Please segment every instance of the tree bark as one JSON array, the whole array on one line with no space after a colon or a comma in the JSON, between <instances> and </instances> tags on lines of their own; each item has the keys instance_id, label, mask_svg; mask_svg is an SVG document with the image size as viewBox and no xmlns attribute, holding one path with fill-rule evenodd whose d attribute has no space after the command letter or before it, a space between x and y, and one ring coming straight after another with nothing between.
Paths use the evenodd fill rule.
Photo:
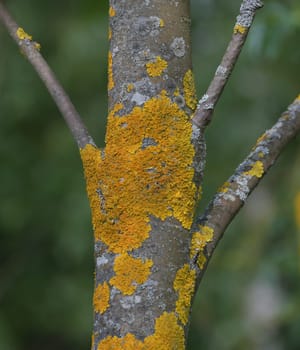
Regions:
<instances>
[{"instance_id":1,"label":"tree bark","mask_svg":"<svg viewBox=\"0 0 300 350\"><path fill-rule=\"evenodd\" d=\"M158 349L169 350L185 348L192 301L197 287L218 242L226 229L252 191L273 164L285 146L300 131L300 97L298 96L274 126L258 139L249 155L218 191L204 213L198 217L194 213L200 197L205 155L204 130L211 120L213 110L229 77L243 45L257 9L262 6L261 0L243 0L230 43L221 63L205 95L197 105L191 59L189 1L133 0L124 1L110 0L109 41L110 39L108 82L109 110L105 150L97 148L68 97L39 52L39 45L12 20L4 5L0 1L0 19L38 73L60 109L81 153L91 208L95 242L95 269L93 350L118 349Z\"/></svg>"},{"instance_id":2,"label":"tree bark","mask_svg":"<svg viewBox=\"0 0 300 350\"><path fill-rule=\"evenodd\" d=\"M122 1L110 0L110 40L108 84L109 112L105 149L102 153L90 144L81 150L91 207L95 239L95 251L96 265L94 303L95 313L93 349L129 348L158 349L181 349L185 347L191 302L194 294L197 264L190 264L191 229L196 202L199 198L203 157L198 153L205 148L199 146L197 155L191 139L199 140L199 130L192 129L191 116L197 104L191 62L189 1Z\"/></svg>"}]
</instances>

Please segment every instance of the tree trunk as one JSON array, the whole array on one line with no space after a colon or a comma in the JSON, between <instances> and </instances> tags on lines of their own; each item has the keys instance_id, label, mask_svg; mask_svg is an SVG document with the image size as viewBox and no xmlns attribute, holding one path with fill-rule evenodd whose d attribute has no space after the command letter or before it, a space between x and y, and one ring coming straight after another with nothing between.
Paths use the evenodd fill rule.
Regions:
<instances>
[{"instance_id":1,"label":"tree trunk","mask_svg":"<svg viewBox=\"0 0 300 350\"><path fill-rule=\"evenodd\" d=\"M172 350L185 348L192 301L198 284L217 244L226 229L252 191L271 167L286 145L300 130L300 94L289 106L276 123L259 138L249 154L224 184L220 187L202 215L195 217L195 208L201 194L202 175L205 157L205 145L202 135L211 118L215 106L224 88L245 41L256 12L262 5L261 0L243 0L230 42L219 66L206 92L197 105L191 63L189 0L163 0L125 1L110 0L110 39L108 83L109 110L105 150L98 149L76 110L39 51L40 45L15 22L0 0L0 19L42 79L60 110L81 152L92 214L95 242L94 332L92 350L117 349Z\"/></svg>"},{"instance_id":2,"label":"tree trunk","mask_svg":"<svg viewBox=\"0 0 300 350\"><path fill-rule=\"evenodd\" d=\"M189 1L122 1L110 0L110 40L108 84L109 112L105 150L101 152L89 144L81 150L91 208L95 239L95 254L96 264L94 302L95 315L94 320L93 349L135 348L150 349L185 349L190 309L195 287L197 266L190 263L191 230L195 205L199 198L202 167L199 151L196 155L192 140L198 141L200 131L192 127L191 115L197 105L191 63Z\"/></svg>"}]
</instances>

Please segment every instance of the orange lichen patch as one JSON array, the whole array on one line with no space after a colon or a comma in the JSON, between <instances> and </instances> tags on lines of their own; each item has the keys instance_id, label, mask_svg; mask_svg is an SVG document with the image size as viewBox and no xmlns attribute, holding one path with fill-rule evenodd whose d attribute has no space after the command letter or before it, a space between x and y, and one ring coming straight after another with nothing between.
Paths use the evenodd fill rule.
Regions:
<instances>
[{"instance_id":1,"label":"orange lichen patch","mask_svg":"<svg viewBox=\"0 0 300 350\"><path fill-rule=\"evenodd\" d=\"M116 14L115 9L112 7L110 7L109 10L109 15L110 17L114 17Z\"/></svg>"},{"instance_id":2,"label":"orange lichen patch","mask_svg":"<svg viewBox=\"0 0 300 350\"><path fill-rule=\"evenodd\" d=\"M155 330L154 334L147 337L144 341L144 345L143 350L185 350L185 343L184 332L182 327L178 325L176 315L173 313L168 313L164 312L155 322Z\"/></svg>"},{"instance_id":3,"label":"orange lichen patch","mask_svg":"<svg viewBox=\"0 0 300 350\"><path fill-rule=\"evenodd\" d=\"M191 110L195 110L197 105L197 98L196 91L193 74L191 70L188 70L185 75L183 81L184 91L184 95L186 103L186 104Z\"/></svg>"},{"instance_id":4,"label":"orange lichen patch","mask_svg":"<svg viewBox=\"0 0 300 350\"><path fill-rule=\"evenodd\" d=\"M23 28L19 27L16 32L16 34L20 40L27 40L25 39L32 41L32 36L26 33Z\"/></svg>"},{"instance_id":5,"label":"orange lichen patch","mask_svg":"<svg viewBox=\"0 0 300 350\"><path fill-rule=\"evenodd\" d=\"M207 244L209 242L212 240L214 231L211 227L207 226L204 226L200 225L199 227L199 231L193 233L193 236L191 242L190 256L192 257L198 252L203 250Z\"/></svg>"},{"instance_id":6,"label":"orange lichen patch","mask_svg":"<svg viewBox=\"0 0 300 350\"><path fill-rule=\"evenodd\" d=\"M110 112L110 114L115 115L121 110L125 107L124 106L122 103L116 103L113 108Z\"/></svg>"},{"instance_id":7,"label":"orange lichen patch","mask_svg":"<svg viewBox=\"0 0 300 350\"><path fill-rule=\"evenodd\" d=\"M115 336L109 336L102 340L98 345L98 350L141 350L145 349L142 342L140 340L136 339L134 335L129 333L124 337L123 338L119 338Z\"/></svg>"},{"instance_id":8,"label":"orange lichen patch","mask_svg":"<svg viewBox=\"0 0 300 350\"><path fill-rule=\"evenodd\" d=\"M235 35L236 34L238 33L241 34L245 34L248 30L248 28L243 26L239 24L236 24L234 27L233 31Z\"/></svg>"},{"instance_id":9,"label":"orange lichen patch","mask_svg":"<svg viewBox=\"0 0 300 350\"><path fill-rule=\"evenodd\" d=\"M109 306L110 294L110 292L108 284L105 282L102 284L100 284L95 288L93 300L94 310L99 313L101 314L105 312Z\"/></svg>"},{"instance_id":10,"label":"orange lichen patch","mask_svg":"<svg viewBox=\"0 0 300 350\"><path fill-rule=\"evenodd\" d=\"M168 65L167 61L166 61L159 56L157 56L155 60L146 64L146 67L148 75L152 77L157 77L161 75L164 70L168 67Z\"/></svg>"},{"instance_id":11,"label":"orange lichen patch","mask_svg":"<svg viewBox=\"0 0 300 350\"><path fill-rule=\"evenodd\" d=\"M112 37L112 31L110 27L108 30L108 39L110 40Z\"/></svg>"},{"instance_id":12,"label":"orange lichen patch","mask_svg":"<svg viewBox=\"0 0 300 350\"><path fill-rule=\"evenodd\" d=\"M174 313L168 313L164 312L155 322L155 330L154 334L149 336L144 339L144 342L136 339L134 335L130 333L126 334L123 338L119 338L115 336L109 336L102 340L98 345L98 350L168 350L185 350L185 343L184 332L182 327L178 325L176 317Z\"/></svg>"},{"instance_id":13,"label":"orange lichen patch","mask_svg":"<svg viewBox=\"0 0 300 350\"><path fill-rule=\"evenodd\" d=\"M40 51L41 47L40 43L36 42L34 42L34 46L36 50Z\"/></svg>"},{"instance_id":14,"label":"orange lichen patch","mask_svg":"<svg viewBox=\"0 0 300 350\"><path fill-rule=\"evenodd\" d=\"M198 257L197 260L197 264L200 270L202 270L204 267L207 261L207 259L203 252L200 252Z\"/></svg>"},{"instance_id":15,"label":"orange lichen patch","mask_svg":"<svg viewBox=\"0 0 300 350\"><path fill-rule=\"evenodd\" d=\"M261 178L263 176L264 172L264 166L262 162L260 161L256 161L253 165L251 169L250 170L243 173L245 175L256 176L257 178Z\"/></svg>"},{"instance_id":16,"label":"orange lichen patch","mask_svg":"<svg viewBox=\"0 0 300 350\"><path fill-rule=\"evenodd\" d=\"M298 228L300 229L300 192L298 192L295 198L295 220Z\"/></svg>"},{"instance_id":17,"label":"orange lichen patch","mask_svg":"<svg viewBox=\"0 0 300 350\"><path fill-rule=\"evenodd\" d=\"M19 27L16 32L16 34L20 40L27 40L32 41L32 36L26 33L23 28ZM41 45L37 42L33 42L34 48L39 51L40 51L41 47Z\"/></svg>"},{"instance_id":18,"label":"orange lichen patch","mask_svg":"<svg viewBox=\"0 0 300 350\"><path fill-rule=\"evenodd\" d=\"M114 266L115 276L111 278L110 283L112 285L119 289L122 293L126 295L130 295L134 293L137 287L137 285L146 282L149 276L153 262L150 260L143 261L142 259L133 258L127 254L120 254L115 259Z\"/></svg>"},{"instance_id":19,"label":"orange lichen patch","mask_svg":"<svg viewBox=\"0 0 300 350\"><path fill-rule=\"evenodd\" d=\"M257 145L261 142L265 140L267 138L267 134L265 133L259 137L256 142L256 146Z\"/></svg>"},{"instance_id":20,"label":"orange lichen patch","mask_svg":"<svg viewBox=\"0 0 300 350\"><path fill-rule=\"evenodd\" d=\"M195 257L196 254L198 254L197 261L198 267L202 270L206 262L206 258L204 254L204 248L206 247L207 243L211 242L213 238L214 231L211 227L207 226L203 226L199 225L199 231L193 233L192 239L191 241L190 256L191 258Z\"/></svg>"},{"instance_id":21,"label":"orange lichen patch","mask_svg":"<svg viewBox=\"0 0 300 350\"><path fill-rule=\"evenodd\" d=\"M92 219L93 225L94 231L98 224L97 220L101 205L100 202L100 198L97 192L98 191L99 177L99 172L101 161L100 151L97 148L90 144L87 144L84 148L80 150L80 153L83 164L84 170L87 186L86 186L89 199L90 205L92 212Z\"/></svg>"},{"instance_id":22,"label":"orange lichen patch","mask_svg":"<svg viewBox=\"0 0 300 350\"><path fill-rule=\"evenodd\" d=\"M113 74L113 69L112 64L113 66L112 59L112 54L109 50L108 57L108 90L110 90L114 88L115 84L114 85Z\"/></svg>"},{"instance_id":23,"label":"orange lichen patch","mask_svg":"<svg viewBox=\"0 0 300 350\"><path fill-rule=\"evenodd\" d=\"M135 107L130 114L122 116L115 115L122 108L122 104L117 104L109 114L106 141L105 158L101 159L99 150L89 144L81 151L87 184L87 190L91 206L95 239L104 242L110 251L117 253L124 253L140 247L149 236L150 228L148 217L152 215L163 220L173 215L187 230L191 227L195 205L196 187L193 181L194 171L192 166L194 154L194 149L190 141L192 129L189 117L163 93L159 96L148 100L143 107Z\"/></svg>"},{"instance_id":24,"label":"orange lichen patch","mask_svg":"<svg viewBox=\"0 0 300 350\"><path fill-rule=\"evenodd\" d=\"M257 139L255 144L252 148L252 150L255 150L258 145L262 142L266 140L268 136L265 132L264 134L263 134Z\"/></svg>"},{"instance_id":25,"label":"orange lichen patch","mask_svg":"<svg viewBox=\"0 0 300 350\"><path fill-rule=\"evenodd\" d=\"M179 96L180 94L180 93L178 86L174 92L174 96Z\"/></svg>"},{"instance_id":26,"label":"orange lichen patch","mask_svg":"<svg viewBox=\"0 0 300 350\"><path fill-rule=\"evenodd\" d=\"M131 92L134 88L134 84L130 83L127 85L127 92Z\"/></svg>"},{"instance_id":27,"label":"orange lichen patch","mask_svg":"<svg viewBox=\"0 0 300 350\"><path fill-rule=\"evenodd\" d=\"M218 192L223 193L229 192L228 191L230 184L229 182L225 182L218 190Z\"/></svg>"},{"instance_id":28,"label":"orange lichen patch","mask_svg":"<svg viewBox=\"0 0 300 350\"><path fill-rule=\"evenodd\" d=\"M191 307L191 301L194 291L195 287L196 271L191 269L187 263L182 268L178 270L174 282L174 289L178 294L178 299L176 303L176 312L180 321L185 325L187 324Z\"/></svg>"}]
</instances>

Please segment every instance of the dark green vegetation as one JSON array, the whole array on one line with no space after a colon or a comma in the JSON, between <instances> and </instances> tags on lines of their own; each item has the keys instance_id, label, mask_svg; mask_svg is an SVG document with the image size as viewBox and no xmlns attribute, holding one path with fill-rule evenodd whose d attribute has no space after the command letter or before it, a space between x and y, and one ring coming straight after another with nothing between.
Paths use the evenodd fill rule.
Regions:
<instances>
[{"instance_id":1,"label":"dark green vegetation","mask_svg":"<svg viewBox=\"0 0 300 350\"><path fill-rule=\"evenodd\" d=\"M1 163L0 180L0 349L15 350L56 349L66 350L88 349L92 324L93 253L90 217L79 156L76 147L55 106L44 87L2 27L0 27L0 150ZM293 215L293 202L296 192L300 191L300 138L290 144L276 166L264 180L227 232L212 260L195 303L190 335L190 349L232 350L263 349L298 349L300 342L300 233L296 227ZM258 136L275 122L280 114L299 92L299 63L300 5L297 0L284 1L266 0L265 8L259 12L233 76L216 110L215 118L207 133L208 153L203 202L204 204L246 155ZM64 1L10 0L7 4L20 25L42 45L42 52L71 97L98 144L103 143L106 114L107 1ZM197 1L192 1L194 66L199 96L203 93L218 64L230 37L239 5L238 1Z\"/></svg>"}]
</instances>

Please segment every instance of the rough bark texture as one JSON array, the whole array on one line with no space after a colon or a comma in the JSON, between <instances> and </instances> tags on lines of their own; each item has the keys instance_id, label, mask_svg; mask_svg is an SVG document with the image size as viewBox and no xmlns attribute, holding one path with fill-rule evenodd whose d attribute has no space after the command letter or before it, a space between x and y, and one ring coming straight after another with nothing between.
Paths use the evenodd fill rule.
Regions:
<instances>
[{"instance_id":1,"label":"rough bark texture","mask_svg":"<svg viewBox=\"0 0 300 350\"><path fill-rule=\"evenodd\" d=\"M271 128L258 138L250 153L245 159L237 168L234 173L219 189L203 214L196 221L198 225L211 227L213 231L212 237L203 250L204 258L204 263L199 275L198 284L205 271L207 264L226 229L242 207L250 194L273 165L285 147L300 131L300 94Z\"/></svg>"},{"instance_id":2,"label":"rough bark texture","mask_svg":"<svg viewBox=\"0 0 300 350\"><path fill-rule=\"evenodd\" d=\"M205 158L205 144L201 134L211 119L213 108L218 100L245 40L256 11L263 4L258 0L244 0L226 53L207 92L197 105L191 63L189 1L133 0L110 0L110 41L108 82L109 110L105 149L101 150L96 147L72 104L38 51L40 46L13 21L5 7L0 3L0 19L45 83L61 111L79 147L82 157L91 209L95 241L95 270L93 350L118 349L153 349L172 350L185 348L192 299L209 260L227 226L235 216L251 192L273 164L285 145L300 131L300 94L274 126L258 139L251 152L219 190L202 216L194 217L196 206L201 194L202 175Z\"/></svg>"},{"instance_id":3,"label":"rough bark texture","mask_svg":"<svg viewBox=\"0 0 300 350\"><path fill-rule=\"evenodd\" d=\"M198 266L190 263L190 229L192 225L195 206L199 198L203 159L203 142L197 147L201 132L190 121L197 102L191 64L189 1L122 1L110 0L110 24L109 37L110 41L108 82L109 102L109 113L105 149L102 153L90 144L81 150L91 205L95 235L96 254L95 292L94 297L95 315L93 349L131 348L154 349L185 349L188 322Z\"/></svg>"}]
</instances>

